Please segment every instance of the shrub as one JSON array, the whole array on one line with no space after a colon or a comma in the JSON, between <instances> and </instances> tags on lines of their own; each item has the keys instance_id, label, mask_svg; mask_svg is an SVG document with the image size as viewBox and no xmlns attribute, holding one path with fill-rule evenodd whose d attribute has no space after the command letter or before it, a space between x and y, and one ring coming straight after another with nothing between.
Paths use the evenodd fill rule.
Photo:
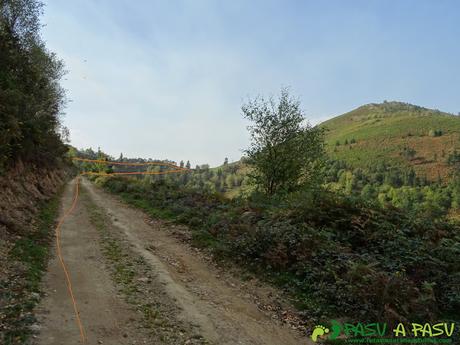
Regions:
<instances>
[{"instance_id":1,"label":"shrub","mask_svg":"<svg viewBox=\"0 0 460 345\"><path fill-rule=\"evenodd\" d=\"M298 306L310 317L343 317L359 320L378 320L394 322L409 319L416 321L424 321L446 317L459 320L460 300L460 235L457 227L453 224L420 217L415 218L394 207L380 208L367 203L357 197L340 197L331 193L313 190L291 193L289 197L265 199L261 194L254 194L247 200L237 199L232 201L224 199L215 194L183 189L162 182L144 186L139 197L148 201L149 207L170 212L174 219L191 227L194 245L211 248L219 257L233 260L250 269L260 273L290 293ZM140 193L137 181L129 181L125 193ZM112 191L120 184L110 179L105 181L105 187Z\"/></svg>"}]
</instances>

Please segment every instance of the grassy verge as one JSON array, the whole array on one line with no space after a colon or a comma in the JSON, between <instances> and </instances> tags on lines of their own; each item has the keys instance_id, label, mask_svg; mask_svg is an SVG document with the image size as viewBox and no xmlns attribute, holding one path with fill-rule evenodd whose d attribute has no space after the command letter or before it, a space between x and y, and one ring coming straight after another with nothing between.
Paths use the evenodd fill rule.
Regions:
<instances>
[{"instance_id":1,"label":"grassy verge","mask_svg":"<svg viewBox=\"0 0 460 345\"><path fill-rule=\"evenodd\" d=\"M153 183L133 179L112 178L97 180L104 188L119 195L130 204L141 208L154 217L166 218L189 226L194 244L211 250L216 257L230 260L274 283L290 294L295 303L308 319L318 322L334 318L345 318L351 321L387 321L391 323L406 319L419 321L460 320L460 267L457 262L460 251L460 239L457 225L423 218L414 218L395 208L377 208L357 199L339 197L325 193L318 196L292 195L286 200L227 200L218 195L189 190L163 182Z\"/></svg>"},{"instance_id":2,"label":"grassy verge","mask_svg":"<svg viewBox=\"0 0 460 345\"><path fill-rule=\"evenodd\" d=\"M15 242L7 260L11 262L18 267L14 275L10 278L8 282L4 282L3 290L7 291L7 295L3 296L7 302L6 307L2 316L5 329L3 336L4 344L21 344L27 341L33 332L31 327L36 321L33 314L33 310L40 300L41 289L40 282L46 270L50 247L50 242L52 238L55 223L59 210L59 201L61 193L59 193L48 201L40 205L36 225L33 231L28 232Z\"/></svg>"}]
</instances>

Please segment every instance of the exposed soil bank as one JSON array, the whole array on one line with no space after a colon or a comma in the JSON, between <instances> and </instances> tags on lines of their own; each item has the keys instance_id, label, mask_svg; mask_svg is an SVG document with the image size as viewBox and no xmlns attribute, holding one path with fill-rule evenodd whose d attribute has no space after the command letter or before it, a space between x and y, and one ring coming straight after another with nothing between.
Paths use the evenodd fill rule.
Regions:
<instances>
[{"instance_id":1,"label":"exposed soil bank","mask_svg":"<svg viewBox=\"0 0 460 345\"><path fill-rule=\"evenodd\" d=\"M64 165L53 169L23 164L20 160L15 166L0 177L0 344L23 344L33 330L35 320L32 311L33 307L38 301L40 297L40 280L43 272L46 267L49 243L58 206L56 195L69 175L69 168Z\"/></svg>"}]
</instances>

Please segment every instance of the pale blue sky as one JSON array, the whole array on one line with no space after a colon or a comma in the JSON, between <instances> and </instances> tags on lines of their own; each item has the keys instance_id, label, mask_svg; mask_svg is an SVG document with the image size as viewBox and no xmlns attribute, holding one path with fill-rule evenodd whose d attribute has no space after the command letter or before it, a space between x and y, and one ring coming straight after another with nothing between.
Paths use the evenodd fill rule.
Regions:
<instances>
[{"instance_id":1,"label":"pale blue sky","mask_svg":"<svg viewBox=\"0 0 460 345\"><path fill-rule=\"evenodd\" d=\"M290 86L292 93L300 98L308 119L314 124L367 103L388 100L399 100L455 113L460 112L460 25L460 1L435 0L363 1L254 0L210 1L199 0L181 1L80 0L76 1L48 0L45 9L43 36L49 47L63 59L69 72L63 83L72 102L68 105L64 121L71 131L71 142L78 147L100 146L110 154L172 159L176 161L190 159L193 165L207 163L218 166L226 156L236 161L249 142L240 108L247 96L277 94L281 86Z\"/></svg>"}]
</instances>

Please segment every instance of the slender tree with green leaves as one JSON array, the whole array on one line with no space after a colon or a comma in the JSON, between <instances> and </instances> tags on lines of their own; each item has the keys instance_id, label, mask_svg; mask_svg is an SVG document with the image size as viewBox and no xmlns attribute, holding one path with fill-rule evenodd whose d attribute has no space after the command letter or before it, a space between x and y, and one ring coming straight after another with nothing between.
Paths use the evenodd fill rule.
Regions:
<instances>
[{"instance_id":1,"label":"slender tree with green leaves","mask_svg":"<svg viewBox=\"0 0 460 345\"><path fill-rule=\"evenodd\" d=\"M266 99L259 97L249 101L242 106L243 116L252 123L248 128L251 139L251 144L245 152L247 156L247 161L252 168L251 177L258 188L268 195L272 195L282 192L291 192L297 190L302 186L317 186L321 183L320 179L321 163L325 156L324 147L324 129L312 126L306 121L299 100L290 97L288 89L283 88L277 101L272 97Z\"/></svg>"}]
</instances>

